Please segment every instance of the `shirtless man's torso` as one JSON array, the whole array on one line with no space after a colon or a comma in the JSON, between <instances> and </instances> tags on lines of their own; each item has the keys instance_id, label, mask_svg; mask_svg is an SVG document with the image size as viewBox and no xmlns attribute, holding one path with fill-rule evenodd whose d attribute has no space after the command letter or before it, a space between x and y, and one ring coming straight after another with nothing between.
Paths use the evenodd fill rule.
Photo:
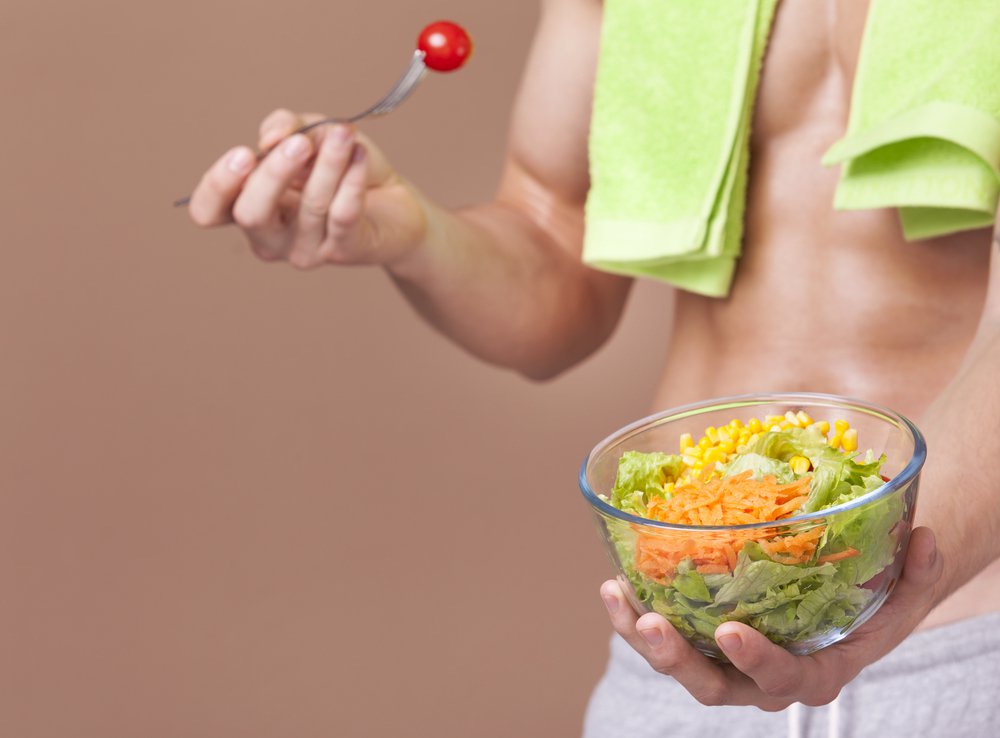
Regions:
<instances>
[{"instance_id":1,"label":"shirtless man's torso","mask_svg":"<svg viewBox=\"0 0 1000 738\"><path fill-rule=\"evenodd\" d=\"M917 421L955 374L976 331L986 295L990 242L988 232L968 232L921 242L905 242L894 210L835 212L832 205L839 169L820 166L821 155L845 132L868 2L821 1L780 3L763 69L754 118L746 233L743 253L730 298L724 301L679 292L668 358L653 407L660 409L709 397L758 391L816 391L858 397L892 408ZM926 626L1000 609L1000 566L995 564L937 608L925 622ZM942 493L925 487L921 494Z\"/></svg>"},{"instance_id":2,"label":"shirtless man's torso","mask_svg":"<svg viewBox=\"0 0 1000 738\"><path fill-rule=\"evenodd\" d=\"M649 662L693 694L710 689L708 704L751 704L768 709L829 702L850 679L905 638L921 618L924 629L1000 610L1000 571L993 542L1000 530L989 477L952 457L964 453L959 436L966 415L980 415L974 434L990 453L1000 455L994 418L1000 416L1000 392L994 379L1000 366L1000 258L984 230L915 243L904 243L896 211L834 212L832 205L839 171L821 166L822 154L845 133L868 4L860 0L789 1L779 4L763 68L752 127L750 176L743 251L730 297L718 300L678 291L672 324L661 326L669 351L652 410L717 396L762 391L817 391L857 397L893 408L923 425L930 442L918 513L954 551L973 534L980 543L961 557L938 556L927 530L915 532L906 569L877 627L822 652L831 669L790 656L751 631L739 654L749 662L734 673L689 652L682 657L640 640L634 615L608 604L615 629ZM421 316L472 354L537 379L554 376L603 346L622 314L633 280L589 269L580 262L588 181L587 143L603 11L601 0L546 0L515 106L504 172L494 201L456 211L437 206L396 173L371 141L347 126L321 127L308 136L290 134L311 118L280 109L264 120L258 147L279 149L259 163L245 146L230 150L206 172L190 200L191 219L204 227L235 222L260 258L285 260L302 269L327 264L377 264L383 266ZM954 505L950 487L965 485L962 506Z\"/></svg>"}]
</instances>

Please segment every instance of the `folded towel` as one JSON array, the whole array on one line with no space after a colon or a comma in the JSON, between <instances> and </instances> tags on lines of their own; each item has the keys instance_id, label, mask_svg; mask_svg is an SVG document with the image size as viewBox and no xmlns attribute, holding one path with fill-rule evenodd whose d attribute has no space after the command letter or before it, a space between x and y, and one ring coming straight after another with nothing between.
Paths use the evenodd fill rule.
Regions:
<instances>
[{"instance_id":1,"label":"folded towel","mask_svg":"<svg viewBox=\"0 0 1000 738\"><path fill-rule=\"evenodd\" d=\"M823 164L845 163L834 204L839 209L898 207L905 237L912 240L991 225L1000 192L1000 0L872 0L856 76L847 135L827 152Z\"/></svg>"},{"instance_id":2,"label":"folded towel","mask_svg":"<svg viewBox=\"0 0 1000 738\"><path fill-rule=\"evenodd\" d=\"M590 140L591 178L583 261L608 271L659 278L696 293L722 297L728 292L742 240L747 175L750 121L760 67L777 0L605 0L601 55L596 84Z\"/></svg>"},{"instance_id":3,"label":"folded towel","mask_svg":"<svg viewBox=\"0 0 1000 738\"><path fill-rule=\"evenodd\" d=\"M583 259L601 270L660 279L696 293L723 297L728 291L740 251L747 180L749 128L756 88L776 0L607 0L590 138L591 178ZM845 163L835 199L837 209L898 208L906 238L919 239L991 224L1000 190L1000 0L871 0L857 72L847 135L827 152L823 164Z\"/></svg>"}]
</instances>

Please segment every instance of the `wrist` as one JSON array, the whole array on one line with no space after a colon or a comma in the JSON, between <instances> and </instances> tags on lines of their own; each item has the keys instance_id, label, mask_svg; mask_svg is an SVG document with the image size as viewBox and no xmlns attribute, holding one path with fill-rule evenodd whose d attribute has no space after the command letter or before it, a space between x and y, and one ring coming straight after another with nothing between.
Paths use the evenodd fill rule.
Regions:
<instances>
[{"instance_id":1,"label":"wrist","mask_svg":"<svg viewBox=\"0 0 1000 738\"><path fill-rule=\"evenodd\" d=\"M417 221L419 225L400 244L391 257L382 262L382 266L393 279L409 282L419 282L432 272L436 247L443 239L444 228L442 222L445 212L428 200L415 188L405 182L405 185L411 192L417 211Z\"/></svg>"}]
</instances>

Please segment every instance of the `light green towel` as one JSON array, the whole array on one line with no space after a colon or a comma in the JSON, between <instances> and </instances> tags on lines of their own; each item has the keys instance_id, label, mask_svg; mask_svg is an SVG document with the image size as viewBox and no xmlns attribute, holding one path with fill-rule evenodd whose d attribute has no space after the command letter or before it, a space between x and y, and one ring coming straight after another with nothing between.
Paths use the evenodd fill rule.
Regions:
<instances>
[{"instance_id":1,"label":"light green towel","mask_svg":"<svg viewBox=\"0 0 1000 738\"><path fill-rule=\"evenodd\" d=\"M713 296L727 295L741 247L747 178L749 126L760 68L776 0L607 0L591 128L591 181L583 259L604 270L664 280L690 291ZM847 136L830 149L823 163L846 162L835 205L847 209L898 207L907 238L921 238L990 224L1000 192L1000 0L872 0L858 69Z\"/></svg>"},{"instance_id":2,"label":"light green towel","mask_svg":"<svg viewBox=\"0 0 1000 738\"><path fill-rule=\"evenodd\" d=\"M590 143L592 185L588 200L584 261L604 270L663 279L694 292L716 296L727 294L740 250L748 164L749 125L757 81L776 0L605 0L601 56L596 84Z\"/></svg>"},{"instance_id":3,"label":"light green towel","mask_svg":"<svg viewBox=\"0 0 1000 738\"><path fill-rule=\"evenodd\" d=\"M1000 0L875 0L871 4L856 77L847 135L827 152L823 164L845 163L834 204L839 209L898 207L905 236L911 240L991 225L1000 192Z\"/></svg>"}]
</instances>

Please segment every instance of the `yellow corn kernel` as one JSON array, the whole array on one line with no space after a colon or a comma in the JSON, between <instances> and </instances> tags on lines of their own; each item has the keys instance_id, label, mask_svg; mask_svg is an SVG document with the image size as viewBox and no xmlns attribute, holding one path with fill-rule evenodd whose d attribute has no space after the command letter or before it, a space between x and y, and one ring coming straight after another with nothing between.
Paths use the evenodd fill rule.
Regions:
<instances>
[{"instance_id":1,"label":"yellow corn kernel","mask_svg":"<svg viewBox=\"0 0 1000 738\"><path fill-rule=\"evenodd\" d=\"M706 437L702 437L698 442L698 447L702 449L706 449L710 447L713 443Z\"/></svg>"},{"instance_id":2,"label":"yellow corn kernel","mask_svg":"<svg viewBox=\"0 0 1000 738\"><path fill-rule=\"evenodd\" d=\"M837 433L842 434L851 427L848 422L843 420L834 420L834 427Z\"/></svg>"},{"instance_id":3,"label":"yellow corn kernel","mask_svg":"<svg viewBox=\"0 0 1000 738\"><path fill-rule=\"evenodd\" d=\"M786 420L781 423L780 423L778 427L782 430L787 430L794 426L793 425L790 421Z\"/></svg>"},{"instance_id":4,"label":"yellow corn kernel","mask_svg":"<svg viewBox=\"0 0 1000 738\"><path fill-rule=\"evenodd\" d=\"M715 447L708 450L704 455L703 459L705 465L710 466L720 461L724 460L724 452L720 447Z\"/></svg>"},{"instance_id":5,"label":"yellow corn kernel","mask_svg":"<svg viewBox=\"0 0 1000 738\"><path fill-rule=\"evenodd\" d=\"M717 430L715 427L709 426L705 431L705 435L710 441L712 445L719 443L719 435Z\"/></svg>"},{"instance_id":6,"label":"yellow corn kernel","mask_svg":"<svg viewBox=\"0 0 1000 738\"><path fill-rule=\"evenodd\" d=\"M842 438L842 446L845 451L850 452L856 451L858 447L858 434L856 429L849 429L844 431Z\"/></svg>"},{"instance_id":7,"label":"yellow corn kernel","mask_svg":"<svg viewBox=\"0 0 1000 738\"><path fill-rule=\"evenodd\" d=\"M785 421L791 425L789 426L799 427L801 426L801 422L798 416L792 411L787 411L784 417Z\"/></svg>"},{"instance_id":8,"label":"yellow corn kernel","mask_svg":"<svg viewBox=\"0 0 1000 738\"><path fill-rule=\"evenodd\" d=\"M719 443L726 443L732 441L732 435L728 427L720 426L718 429Z\"/></svg>"},{"instance_id":9,"label":"yellow corn kernel","mask_svg":"<svg viewBox=\"0 0 1000 738\"><path fill-rule=\"evenodd\" d=\"M799 420L801 427L806 427L812 424L813 422L812 418L804 411L799 411L795 414Z\"/></svg>"},{"instance_id":10,"label":"yellow corn kernel","mask_svg":"<svg viewBox=\"0 0 1000 738\"><path fill-rule=\"evenodd\" d=\"M736 444L731 441L727 441L729 442L720 443L718 447L722 452L728 455L733 453L736 449Z\"/></svg>"},{"instance_id":11,"label":"yellow corn kernel","mask_svg":"<svg viewBox=\"0 0 1000 738\"><path fill-rule=\"evenodd\" d=\"M791 458L788 463L790 464L793 472L799 475L806 473L810 469L811 465L810 460L804 456L796 455Z\"/></svg>"},{"instance_id":12,"label":"yellow corn kernel","mask_svg":"<svg viewBox=\"0 0 1000 738\"><path fill-rule=\"evenodd\" d=\"M736 448L737 453L741 454L747 452L749 448L749 446L744 443L745 444L741 444Z\"/></svg>"},{"instance_id":13,"label":"yellow corn kernel","mask_svg":"<svg viewBox=\"0 0 1000 738\"><path fill-rule=\"evenodd\" d=\"M748 429L744 428L739 434L737 438L738 443L743 444L747 443L752 434Z\"/></svg>"},{"instance_id":14,"label":"yellow corn kernel","mask_svg":"<svg viewBox=\"0 0 1000 738\"><path fill-rule=\"evenodd\" d=\"M701 460L695 460L693 464L691 464L692 468L696 470L699 470L703 468L704 464L705 463Z\"/></svg>"},{"instance_id":15,"label":"yellow corn kernel","mask_svg":"<svg viewBox=\"0 0 1000 738\"><path fill-rule=\"evenodd\" d=\"M755 418L751 418L746 427L753 433L760 433L763 429L763 425L759 419Z\"/></svg>"},{"instance_id":16,"label":"yellow corn kernel","mask_svg":"<svg viewBox=\"0 0 1000 738\"><path fill-rule=\"evenodd\" d=\"M753 445L760 437L761 433L753 433L747 441L747 445Z\"/></svg>"},{"instance_id":17,"label":"yellow corn kernel","mask_svg":"<svg viewBox=\"0 0 1000 738\"><path fill-rule=\"evenodd\" d=\"M830 447L835 449L840 447L842 440L842 433L837 432L829 439L828 444Z\"/></svg>"},{"instance_id":18,"label":"yellow corn kernel","mask_svg":"<svg viewBox=\"0 0 1000 738\"><path fill-rule=\"evenodd\" d=\"M824 436L828 434L830 430L830 423L827 421L817 421L819 422L813 423L812 427L819 431Z\"/></svg>"},{"instance_id":19,"label":"yellow corn kernel","mask_svg":"<svg viewBox=\"0 0 1000 738\"><path fill-rule=\"evenodd\" d=\"M705 450L697 446L693 446L686 449L682 452L685 455L690 456L696 458L701 458L705 452Z\"/></svg>"},{"instance_id":20,"label":"yellow corn kernel","mask_svg":"<svg viewBox=\"0 0 1000 738\"><path fill-rule=\"evenodd\" d=\"M672 495L675 489L675 483L671 482L665 484L664 489L665 493L669 496Z\"/></svg>"},{"instance_id":21,"label":"yellow corn kernel","mask_svg":"<svg viewBox=\"0 0 1000 738\"><path fill-rule=\"evenodd\" d=\"M743 423L738 419L733 419L729 422L728 427L732 430L738 430L743 428Z\"/></svg>"},{"instance_id":22,"label":"yellow corn kernel","mask_svg":"<svg viewBox=\"0 0 1000 738\"><path fill-rule=\"evenodd\" d=\"M699 458L693 455L685 454L682 457L683 462L688 466L692 466L699 461Z\"/></svg>"},{"instance_id":23,"label":"yellow corn kernel","mask_svg":"<svg viewBox=\"0 0 1000 738\"><path fill-rule=\"evenodd\" d=\"M784 415L767 415L765 424L768 426L773 425L779 423L784 419Z\"/></svg>"},{"instance_id":24,"label":"yellow corn kernel","mask_svg":"<svg viewBox=\"0 0 1000 738\"><path fill-rule=\"evenodd\" d=\"M770 432L778 432L782 430L782 429L781 425L777 424L772 424L766 429Z\"/></svg>"},{"instance_id":25,"label":"yellow corn kernel","mask_svg":"<svg viewBox=\"0 0 1000 738\"><path fill-rule=\"evenodd\" d=\"M680 436L680 449L682 452L687 449L695 446L692 435L689 433L685 433Z\"/></svg>"}]
</instances>

